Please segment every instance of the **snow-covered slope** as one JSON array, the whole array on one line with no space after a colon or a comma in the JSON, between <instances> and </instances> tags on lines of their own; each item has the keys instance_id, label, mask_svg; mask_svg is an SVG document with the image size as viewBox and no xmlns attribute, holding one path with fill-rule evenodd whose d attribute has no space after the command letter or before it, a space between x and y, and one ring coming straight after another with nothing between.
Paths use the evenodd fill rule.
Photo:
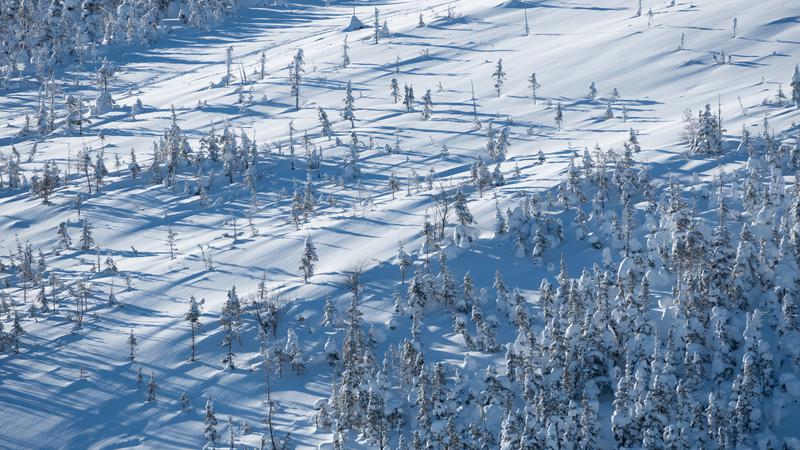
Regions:
<instances>
[{"instance_id":1,"label":"snow-covered slope","mask_svg":"<svg viewBox=\"0 0 800 450\"><path fill-rule=\"evenodd\" d=\"M358 2L291 2L291 8L251 4L215 32L180 31L163 37L151 48L107 47L81 69L66 64L56 76L61 103L67 94L93 100L99 92L91 79L105 57L116 70L108 85L117 107L70 132L58 118L58 129L46 135L19 135L28 114L35 121L40 85L32 79L13 80L0 98L0 168L20 153L20 171L30 180L47 160L57 163L68 179L45 205L25 188L9 188L5 169L0 190L0 278L3 298L18 315L24 330L18 354L8 347L0 356L0 448L198 448L204 445L203 405L212 398L222 444L234 428L237 445L258 446L267 413L262 337L252 310L243 315L240 339L232 344L235 369L225 366L221 311L234 285L243 305L259 295L259 281L283 302L276 336L265 341L282 349L289 329L294 329L305 357L305 371L297 376L288 364L270 376L276 434L292 433L289 448L312 448L331 441L332 431L314 427L314 403L328 398L342 368L330 368L323 349L330 334L342 349L350 295L342 275L360 264L364 269L360 308L376 342L371 350L379 368L385 351L410 337L411 315L394 313L395 291L405 298L413 268L409 268L404 285L393 261L401 244L424 274L426 259L437 273L442 252L457 281L469 271L477 288L493 293L483 306L486 316L497 316L497 340L504 345L515 340L518 330L495 307L493 282L498 269L510 290L517 287L536 317L541 280L556 283L561 255L572 278L604 259L603 251L575 238L573 204L563 213L554 187L567 179L572 156L596 147L621 150L633 129L643 150L633 158L647 167L661 196L670 177L701 199L694 212L715 226L716 186L722 166L728 174L723 181L735 208L749 153L739 145L742 128L760 136L765 116L776 139L791 148L798 133L796 107L774 104L779 85L791 98L790 80L800 57L800 5L783 0L646 2L640 17L634 0L509 2L465 1L395 1L377 5L391 32L375 43L372 27L344 33L354 11L364 24L373 24L373 6ZM209 131L247 136L258 148L252 193L241 173L229 184L221 164L202 163L201 177L189 161L181 161L173 186L152 183L149 171L153 146L175 122L196 154ZM450 377L458 364L479 391L487 364L506 367L503 353L467 349L446 307L429 305L417 340L428 366L445 361ZM544 214L564 221L566 240L534 258L530 246L520 256L514 236L496 236L495 210L514 209L534 192L542 198ZM437 220L437 193L463 185L479 239L471 246L455 244L451 237L463 228L448 225L441 253L423 254L422 223ZM726 138L724 156L690 156L682 136L684 110L701 111L707 102L722 115ZM500 134L507 128L511 145L499 168L506 183L480 192L470 182L477 158L487 161L486 137L489 124ZM777 390L755 436L797 437L798 397ZM664 341L672 320L669 312L675 273L651 275L655 299L648 309ZM343 163L350 157L351 123L340 116L348 81L352 87L361 176L354 179ZM771 319L763 320L776 359L775 378L786 379L791 392L793 366ZM319 202L299 227L292 222L292 194L306 185L308 173ZM22 280L18 250L28 242L44 256L43 282ZM598 448L616 447L611 431L612 391L599 395ZM80 151L95 161L102 154L109 172L96 193L75 161ZM191 329L185 317L192 296L203 300L195 362L190 362ZM604 268L616 277L622 256L600 223L588 223L613 261ZM304 241L311 236L320 260L307 284L299 268ZM306 58L296 110L288 70L299 48ZM648 234L642 187L632 190L638 213L634 235L644 246ZM321 170L308 170L304 134L321 153ZM338 327L322 325L325 298L331 298L340 318ZM88 313L76 327L79 280L88 290ZM28 317L42 284L52 310ZM91 222L97 247L79 250L83 222ZM335 140L321 136L319 107L334 121ZM65 222L74 242L70 249L57 249L59 224ZM409 441L416 411L413 392L402 432ZM413 86L417 102L411 112L402 104L403 85ZM790 188L775 210L785 216L798 193ZM421 99L429 88L433 106L430 120L423 119ZM378 447L351 433L344 448ZM234 80L226 84L225 54L232 46ZM133 151L144 171L134 180L127 169ZM492 76L500 59L506 78L498 93ZM790 275L780 273L776 278L798 300ZM146 402L150 375L157 385L156 402ZM392 377L394 397L412 390ZM119 271L93 271L111 257ZM344 38L348 38L350 65L341 67ZM539 85L534 104L528 79L534 72ZM137 340L134 362L128 358L131 329ZM506 410L495 407L487 424L502 420ZM747 214L733 219L732 234L736 237ZM731 325L742 339L744 312ZM392 100L390 84L397 79L401 101ZM185 392L193 409L182 413L180 397ZM396 195L389 187L392 172L401 182ZM199 246L213 256L213 269L204 262ZM168 232L176 233L174 259L168 244ZM466 429L474 413L463 413L459 426ZM12 328L12 311L3 315L6 333ZM266 77L260 78L262 49L266 57ZM560 130L554 120L558 107L564 112ZM616 190L608 209L621 208ZM595 82L598 97L589 99L590 83ZM537 336L545 324L532 318ZM204 182L207 199L195 194ZM143 110L130 114L136 98ZM112 290L119 306L108 306ZM779 179L789 187L794 176ZM605 117L609 104L616 118ZM720 389L728 395L731 379ZM137 387L138 368L145 380Z\"/></svg>"}]
</instances>

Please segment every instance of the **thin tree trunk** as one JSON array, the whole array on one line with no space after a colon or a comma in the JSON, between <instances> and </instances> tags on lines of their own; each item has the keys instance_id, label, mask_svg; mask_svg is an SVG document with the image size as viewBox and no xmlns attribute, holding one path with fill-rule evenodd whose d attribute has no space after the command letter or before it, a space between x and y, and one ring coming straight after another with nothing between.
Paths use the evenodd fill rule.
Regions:
<instances>
[{"instance_id":1,"label":"thin tree trunk","mask_svg":"<svg viewBox=\"0 0 800 450\"><path fill-rule=\"evenodd\" d=\"M193 322L191 327L192 335L192 352L190 361L195 361L195 325Z\"/></svg>"}]
</instances>

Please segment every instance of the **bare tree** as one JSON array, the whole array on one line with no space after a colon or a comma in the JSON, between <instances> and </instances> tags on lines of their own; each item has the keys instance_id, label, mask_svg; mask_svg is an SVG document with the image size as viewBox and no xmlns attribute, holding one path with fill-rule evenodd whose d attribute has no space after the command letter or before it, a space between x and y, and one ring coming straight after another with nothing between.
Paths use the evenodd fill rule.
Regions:
<instances>
[{"instance_id":1,"label":"bare tree","mask_svg":"<svg viewBox=\"0 0 800 450\"><path fill-rule=\"evenodd\" d=\"M291 433L286 433L282 441L279 442L276 436L273 419L275 407L277 402L271 398L271 373L273 369L273 363L277 362L279 369L281 365L280 359L275 357L272 351L272 345L266 336L262 341L262 350L261 352L264 363L265 375L265 387L266 399L265 403L266 411L264 422L267 427L268 432L268 436L262 436L262 444L266 444L267 439L269 442L271 450L283 450L289 448Z\"/></svg>"},{"instance_id":2,"label":"bare tree","mask_svg":"<svg viewBox=\"0 0 800 450\"><path fill-rule=\"evenodd\" d=\"M273 293L260 289L258 295L253 298L250 304L253 312L259 324L265 335L272 335L273 339L277 335L277 331L284 308L287 302L286 298L277 293Z\"/></svg>"},{"instance_id":3,"label":"bare tree","mask_svg":"<svg viewBox=\"0 0 800 450\"><path fill-rule=\"evenodd\" d=\"M272 371L271 363L272 359L270 353L268 343L265 341L262 346L262 355L264 363L265 373L265 384L267 413L264 420L268 428L270 444L272 449L276 449L276 442L274 432L273 418L274 402L271 397L271 369Z\"/></svg>"},{"instance_id":4,"label":"bare tree","mask_svg":"<svg viewBox=\"0 0 800 450\"><path fill-rule=\"evenodd\" d=\"M89 194L93 193L92 192L91 173L93 166L91 162L91 158L86 148L78 155L79 159L78 163L81 171L85 175L87 182L87 189Z\"/></svg>"},{"instance_id":5,"label":"bare tree","mask_svg":"<svg viewBox=\"0 0 800 450\"><path fill-rule=\"evenodd\" d=\"M440 240L444 238L445 230L447 223L448 217L452 209L453 197L451 191L453 190L452 186L446 187L440 182L440 192L434 196L435 205L434 212L435 235L433 239Z\"/></svg>"},{"instance_id":6,"label":"bare tree","mask_svg":"<svg viewBox=\"0 0 800 450\"><path fill-rule=\"evenodd\" d=\"M361 289L361 278L364 272L366 263L363 261L357 261L349 264L344 270L342 284L352 293L355 298L356 302L358 302L359 296Z\"/></svg>"}]
</instances>

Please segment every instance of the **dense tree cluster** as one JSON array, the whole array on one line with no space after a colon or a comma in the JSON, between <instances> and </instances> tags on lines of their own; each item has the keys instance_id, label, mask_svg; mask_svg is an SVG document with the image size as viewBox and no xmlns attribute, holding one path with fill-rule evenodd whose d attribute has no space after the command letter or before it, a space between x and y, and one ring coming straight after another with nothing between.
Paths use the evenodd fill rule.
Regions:
<instances>
[{"instance_id":1,"label":"dense tree cluster","mask_svg":"<svg viewBox=\"0 0 800 450\"><path fill-rule=\"evenodd\" d=\"M438 274L420 265L410 280L404 302L397 301L394 313L411 321L410 338L389 347L380 364L365 336L355 299L349 308L342 357L333 363L339 374L328 401L316 403L316 426L332 433L335 448L346 448L347 430L356 430L359 439L376 448L532 448L598 448L601 430L611 434L620 448L715 448L750 447L766 440L779 445L766 410L781 388L780 380L800 373L800 352L787 344L800 338L796 304L800 258L800 186L779 183L783 169L800 170L796 154L786 146L769 146L767 134L752 142L747 184L741 187L726 177L707 183L695 183L688 193L673 179L660 194L644 167L632 163L631 150L585 153L580 167L571 163L567 180L545 196L526 195L520 205L499 215L504 224L496 239L514 242L518 255L540 263L543 252L552 255L570 236L563 223L576 231L575 238L602 250L603 262L570 275L564 257L555 280L542 280L537 298L529 299L507 286L497 270L492 295L482 288L478 294L468 272L459 284L441 253ZM505 352L505 366L478 367L466 356L462 366L427 362L421 327L433 311L452 315L453 335L460 337L465 351ZM766 343L764 326L775 327L783 343L777 350ZM611 421L607 426L599 418L600 402L613 397ZM460 189L455 200L462 224L472 220ZM696 211L700 202L716 203L716 214L702 217ZM516 340L497 342L496 330L516 328ZM403 249L396 260L403 273L410 264ZM329 339L326 352L338 346Z\"/></svg>"},{"instance_id":2,"label":"dense tree cluster","mask_svg":"<svg viewBox=\"0 0 800 450\"><path fill-rule=\"evenodd\" d=\"M56 64L77 60L81 64L91 56L94 48L99 45L124 44L133 45L153 43L163 28L162 20L167 17L170 2L159 0L115 0L103 2L96 0L67 0L35 1L3 0L0 4L0 87L11 78L27 72L37 73L43 80L49 78ZM179 21L197 27L206 28L220 21L238 7L236 0L187 0L180 2Z\"/></svg>"}]
</instances>

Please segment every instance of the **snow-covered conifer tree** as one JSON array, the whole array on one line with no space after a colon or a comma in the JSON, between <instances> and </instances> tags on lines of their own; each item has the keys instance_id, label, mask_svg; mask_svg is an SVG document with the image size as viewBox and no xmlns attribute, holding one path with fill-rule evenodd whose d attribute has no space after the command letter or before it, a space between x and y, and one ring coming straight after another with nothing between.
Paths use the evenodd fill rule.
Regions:
<instances>
[{"instance_id":1,"label":"snow-covered conifer tree","mask_svg":"<svg viewBox=\"0 0 800 450\"><path fill-rule=\"evenodd\" d=\"M153 402L157 400L157 384L155 381L155 377L152 373L147 386L147 402Z\"/></svg>"},{"instance_id":2,"label":"snow-covered conifer tree","mask_svg":"<svg viewBox=\"0 0 800 450\"><path fill-rule=\"evenodd\" d=\"M294 372L298 374L302 373L305 367L305 362L303 354L296 332L290 328L287 332L287 339L284 347L283 354L289 361Z\"/></svg>"},{"instance_id":3,"label":"snow-covered conifer tree","mask_svg":"<svg viewBox=\"0 0 800 450\"><path fill-rule=\"evenodd\" d=\"M95 242L93 238L93 227L91 223L86 219L84 219L83 222L82 230L80 239L81 245L80 249L84 251L90 250L96 246Z\"/></svg>"},{"instance_id":4,"label":"snow-covered conifer tree","mask_svg":"<svg viewBox=\"0 0 800 450\"><path fill-rule=\"evenodd\" d=\"M181 411L184 412L189 412L192 410L191 406L191 402L187 393L185 391L181 393L181 395L179 399L181 406Z\"/></svg>"},{"instance_id":5,"label":"snow-covered conifer tree","mask_svg":"<svg viewBox=\"0 0 800 450\"><path fill-rule=\"evenodd\" d=\"M140 173L141 172L141 168L137 162L135 153L133 149L131 149L131 160L129 164L128 163L128 168L131 173L132 178L135 180L139 172Z\"/></svg>"},{"instance_id":6,"label":"snow-covered conifer tree","mask_svg":"<svg viewBox=\"0 0 800 450\"><path fill-rule=\"evenodd\" d=\"M344 102L344 106L341 113L342 119L350 121L352 127L354 127L354 122L355 118L354 111L354 98L352 92L352 88L351 83L352 82L348 81L346 87Z\"/></svg>"},{"instance_id":7,"label":"snow-covered conifer tree","mask_svg":"<svg viewBox=\"0 0 800 450\"><path fill-rule=\"evenodd\" d=\"M314 275L314 266L319 259L314 244L309 234L305 239L301 261L300 270L302 270L305 283L308 283L310 278Z\"/></svg>"},{"instance_id":8,"label":"snow-covered conifer tree","mask_svg":"<svg viewBox=\"0 0 800 450\"><path fill-rule=\"evenodd\" d=\"M129 357L130 361L134 361L135 359L135 350L138 344L137 345L137 340L134 335L133 331L131 328L130 333L127 342L129 346Z\"/></svg>"},{"instance_id":9,"label":"snow-covered conifer tree","mask_svg":"<svg viewBox=\"0 0 800 450\"><path fill-rule=\"evenodd\" d=\"M204 435L207 442L209 444L213 447L215 447L219 436L216 429L218 422L215 416L214 405L210 398L209 398L206 403L203 416L204 431Z\"/></svg>"},{"instance_id":10,"label":"snow-covered conifer tree","mask_svg":"<svg viewBox=\"0 0 800 450\"><path fill-rule=\"evenodd\" d=\"M381 35L381 27L379 11L375 6L374 11L373 35L375 45L379 43L379 38Z\"/></svg>"},{"instance_id":11,"label":"snow-covered conifer tree","mask_svg":"<svg viewBox=\"0 0 800 450\"><path fill-rule=\"evenodd\" d=\"M393 171L390 175L388 182L388 186L392 194L392 198L395 199L396 195L396 193L400 191L400 183L395 173Z\"/></svg>"},{"instance_id":12,"label":"snow-covered conifer tree","mask_svg":"<svg viewBox=\"0 0 800 450\"><path fill-rule=\"evenodd\" d=\"M232 349L233 341L238 339L239 333L239 329L241 322L241 308L235 286L227 292L227 299L222 308L220 319L224 334L222 344L227 349L225 358L222 361L231 369L235 368L233 358L234 354Z\"/></svg>"},{"instance_id":13,"label":"snow-covered conifer tree","mask_svg":"<svg viewBox=\"0 0 800 450\"><path fill-rule=\"evenodd\" d=\"M492 77L494 80L494 88L497 94L498 99L500 97L501 91L506 78L506 74L503 69L502 58L498 60L495 70L492 75Z\"/></svg>"},{"instance_id":14,"label":"snow-covered conifer tree","mask_svg":"<svg viewBox=\"0 0 800 450\"><path fill-rule=\"evenodd\" d=\"M293 194L291 206L291 220L295 225L298 230L305 216L305 209L303 201L303 198L299 189L296 189Z\"/></svg>"},{"instance_id":15,"label":"snow-covered conifer tree","mask_svg":"<svg viewBox=\"0 0 800 450\"><path fill-rule=\"evenodd\" d=\"M431 90L428 88L422 99L423 101L423 111L422 113L424 120L429 120L431 117L433 109L433 104L431 94Z\"/></svg>"},{"instance_id":16,"label":"snow-covered conifer tree","mask_svg":"<svg viewBox=\"0 0 800 450\"><path fill-rule=\"evenodd\" d=\"M324 314L322 324L323 326L336 327L336 312L334 304L331 298L329 296L325 301L324 310Z\"/></svg>"},{"instance_id":17,"label":"snow-covered conifer tree","mask_svg":"<svg viewBox=\"0 0 800 450\"><path fill-rule=\"evenodd\" d=\"M527 85L531 88L532 94L532 99L534 104L536 104L537 98L536 93L537 89L541 87L540 83L538 82L536 77L536 73L532 73L528 80L529 85Z\"/></svg>"},{"instance_id":18,"label":"snow-covered conifer tree","mask_svg":"<svg viewBox=\"0 0 800 450\"><path fill-rule=\"evenodd\" d=\"M342 49L342 67L347 68L350 64L351 62L349 54L349 51L348 38L346 34L343 42Z\"/></svg>"},{"instance_id":19,"label":"snow-covered conifer tree","mask_svg":"<svg viewBox=\"0 0 800 450\"><path fill-rule=\"evenodd\" d=\"M612 107L611 103L608 103L604 114L604 118L607 120L613 119L615 116Z\"/></svg>"},{"instance_id":20,"label":"snow-covered conifer tree","mask_svg":"<svg viewBox=\"0 0 800 450\"><path fill-rule=\"evenodd\" d=\"M508 127L504 127L500 132L496 144L496 148L494 160L499 161L505 161L507 153L510 146L509 136L510 132Z\"/></svg>"},{"instance_id":21,"label":"snow-covered conifer tree","mask_svg":"<svg viewBox=\"0 0 800 450\"><path fill-rule=\"evenodd\" d=\"M57 244L57 248L62 249L70 249L72 242L72 240L68 232L68 222L60 222L58 228L57 233L58 239Z\"/></svg>"},{"instance_id":22,"label":"snow-covered conifer tree","mask_svg":"<svg viewBox=\"0 0 800 450\"><path fill-rule=\"evenodd\" d=\"M708 155L719 154L722 150L721 133L719 127L719 119L712 113L710 104L706 104L704 111L700 113L696 135L691 143L691 148L694 153L702 155Z\"/></svg>"},{"instance_id":23,"label":"snow-covered conifer tree","mask_svg":"<svg viewBox=\"0 0 800 450\"><path fill-rule=\"evenodd\" d=\"M420 314L427 304L428 298L428 293L425 287L425 283L423 279L423 275L420 270L416 270L412 278L408 288L408 293L407 295L409 308L412 310L412 314Z\"/></svg>"},{"instance_id":24,"label":"snow-covered conifer tree","mask_svg":"<svg viewBox=\"0 0 800 450\"><path fill-rule=\"evenodd\" d=\"M509 410L505 418L502 422L501 426L500 449L503 450L515 450L521 448L521 435L523 424L519 414L519 410Z\"/></svg>"},{"instance_id":25,"label":"snow-covered conifer tree","mask_svg":"<svg viewBox=\"0 0 800 450\"><path fill-rule=\"evenodd\" d=\"M11 343L15 354L20 354L20 338L25 332L20 322L18 313L15 310L13 317L12 326L9 335Z\"/></svg>"},{"instance_id":26,"label":"snow-covered conifer tree","mask_svg":"<svg viewBox=\"0 0 800 450\"><path fill-rule=\"evenodd\" d=\"M396 78L392 78L390 82L390 90L394 103L396 103L399 101L400 95L398 82Z\"/></svg>"},{"instance_id":27,"label":"snow-covered conifer tree","mask_svg":"<svg viewBox=\"0 0 800 450\"><path fill-rule=\"evenodd\" d=\"M796 66L790 83L791 89L791 98L796 107L800 108L800 67Z\"/></svg>"},{"instance_id":28,"label":"snow-covered conifer tree","mask_svg":"<svg viewBox=\"0 0 800 450\"><path fill-rule=\"evenodd\" d=\"M266 66L267 60L266 53L266 49L262 49L260 53L259 63L260 65L259 76L260 74L260 80L264 80L266 76Z\"/></svg>"},{"instance_id":29,"label":"snow-covered conifer tree","mask_svg":"<svg viewBox=\"0 0 800 450\"><path fill-rule=\"evenodd\" d=\"M170 259L175 259L174 254L177 249L175 244L177 235L177 233L172 230L171 226L168 225L167 232L167 241L170 254Z\"/></svg>"},{"instance_id":30,"label":"snow-covered conifer tree","mask_svg":"<svg viewBox=\"0 0 800 450\"><path fill-rule=\"evenodd\" d=\"M320 123L321 129L321 134L326 137L330 140L334 135L332 128L332 126L327 114L324 109L320 106L318 109L318 115Z\"/></svg>"},{"instance_id":31,"label":"snow-covered conifer tree","mask_svg":"<svg viewBox=\"0 0 800 450\"><path fill-rule=\"evenodd\" d=\"M404 284L406 272L408 267L411 266L411 259L408 253L404 249L402 245L399 246L398 252L393 262L399 267L401 274L401 284Z\"/></svg>"},{"instance_id":32,"label":"snow-covered conifer tree","mask_svg":"<svg viewBox=\"0 0 800 450\"><path fill-rule=\"evenodd\" d=\"M195 361L196 351L196 335L197 329L201 327L202 325L199 320L201 314L199 305L194 296L191 296L188 310L184 317L185 320L190 323L191 331L191 352L190 361Z\"/></svg>"},{"instance_id":33,"label":"snow-covered conifer tree","mask_svg":"<svg viewBox=\"0 0 800 450\"><path fill-rule=\"evenodd\" d=\"M471 225L475 223L475 220L468 207L466 197L464 194L462 189L458 189L455 196L454 200L453 205L454 210L458 218L459 223L463 225Z\"/></svg>"},{"instance_id":34,"label":"snow-covered conifer tree","mask_svg":"<svg viewBox=\"0 0 800 450\"><path fill-rule=\"evenodd\" d=\"M415 98L414 100L413 86L405 85L405 90L403 102L406 108L406 110L410 112L414 110L414 104Z\"/></svg>"},{"instance_id":35,"label":"snow-covered conifer tree","mask_svg":"<svg viewBox=\"0 0 800 450\"><path fill-rule=\"evenodd\" d=\"M561 103L559 102L557 105L556 109L555 118L555 123L558 130L560 131L562 127L563 121L563 115Z\"/></svg>"},{"instance_id":36,"label":"snow-covered conifer tree","mask_svg":"<svg viewBox=\"0 0 800 450\"><path fill-rule=\"evenodd\" d=\"M299 109L299 105L300 87L302 79L302 74L304 71L303 66L305 62L303 49L299 47L290 64L290 77L291 95L295 97L295 109Z\"/></svg>"},{"instance_id":37,"label":"snow-covered conifer tree","mask_svg":"<svg viewBox=\"0 0 800 450\"><path fill-rule=\"evenodd\" d=\"M742 369L734 382L735 395L733 399L732 418L737 444L744 446L752 445L752 434L759 430L763 413L760 406L761 400L761 395L758 388L758 377L754 358L751 354L745 353Z\"/></svg>"},{"instance_id":38,"label":"snow-covered conifer tree","mask_svg":"<svg viewBox=\"0 0 800 450\"><path fill-rule=\"evenodd\" d=\"M632 153L639 153L641 150L641 146L638 141L637 133L632 127L629 131L629 137L625 144L625 148Z\"/></svg>"},{"instance_id":39,"label":"snow-covered conifer tree","mask_svg":"<svg viewBox=\"0 0 800 450\"><path fill-rule=\"evenodd\" d=\"M233 46L228 46L226 49L225 61L226 67L225 86L229 86L233 77L232 69L233 63Z\"/></svg>"}]
</instances>

